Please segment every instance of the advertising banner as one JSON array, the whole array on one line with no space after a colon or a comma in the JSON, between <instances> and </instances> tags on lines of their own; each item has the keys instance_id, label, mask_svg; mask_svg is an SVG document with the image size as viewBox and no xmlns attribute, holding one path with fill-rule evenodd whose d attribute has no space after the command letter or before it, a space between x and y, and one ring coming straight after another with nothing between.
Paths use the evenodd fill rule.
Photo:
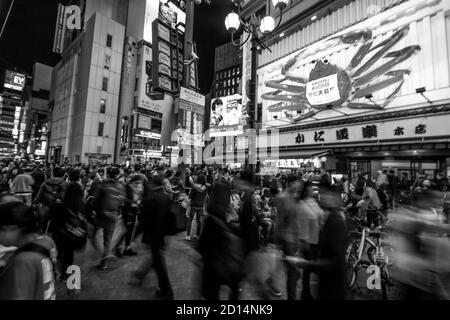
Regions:
<instances>
[{"instance_id":1,"label":"advertising banner","mask_svg":"<svg viewBox=\"0 0 450 320\"><path fill-rule=\"evenodd\" d=\"M179 23L185 24L186 20L186 15L184 11L180 9L177 5L167 0L146 0L146 11L144 29L143 39L148 42L152 44L153 34L152 24L154 20L159 18L170 26L175 27ZM184 28L180 27L178 28L184 32Z\"/></svg>"},{"instance_id":2,"label":"advertising banner","mask_svg":"<svg viewBox=\"0 0 450 320\"><path fill-rule=\"evenodd\" d=\"M64 51L64 44L65 24L65 15L66 7L61 4L58 4L58 9L57 20L55 30L53 49L53 52L60 54Z\"/></svg>"},{"instance_id":3,"label":"advertising banner","mask_svg":"<svg viewBox=\"0 0 450 320\"><path fill-rule=\"evenodd\" d=\"M247 113L247 109L242 105L242 99L241 95L234 95L213 99L211 103L210 133L214 134L216 132L221 132L223 133L230 132L230 136L236 132L234 131L242 131L245 125L247 125L249 117Z\"/></svg>"},{"instance_id":4,"label":"advertising banner","mask_svg":"<svg viewBox=\"0 0 450 320\"><path fill-rule=\"evenodd\" d=\"M5 88L18 91L23 91L25 84L26 79L26 75L14 71L8 70L7 69L5 75L4 88Z\"/></svg>"},{"instance_id":5,"label":"advertising banner","mask_svg":"<svg viewBox=\"0 0 450 320\"><path fill-rule=\"evenodd\" d=\"M205 104L205 96L202 95L192 90L186 89L188 88L181 87L179 108L183 110L190 111L194 113L196 113L200 115L204 115L205 111L204 112Z\"/></svg>"},{"instance_id":6,"label":"advertising banner","mask_svg":"<svg viewBox=\"0 0 450 320\"><path fill-rule=\"evenodd\" d=\"M330 103L340 99L338 84L337 74L332 75L328 76L312 81L308 82L306 85L306 93L308 101L312 105L318 105Z\"/></svg>"}]
</instances>

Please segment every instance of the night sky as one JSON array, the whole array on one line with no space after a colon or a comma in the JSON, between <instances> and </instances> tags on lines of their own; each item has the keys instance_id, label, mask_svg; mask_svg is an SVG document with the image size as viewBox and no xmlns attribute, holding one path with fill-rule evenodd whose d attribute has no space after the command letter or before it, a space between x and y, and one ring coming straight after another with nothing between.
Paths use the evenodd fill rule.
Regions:
<instances>
[{"instance_id":1,"label":"night sky","mask_svg":"<svg viewBox=\"0 0 450 320\"><path fill-rule=\"evenodd\" d=\"M10 63L30 73L34 62L40 62L54 67L59 60L59 55L52 53L54 32L56 20L58 3L68 4L70 0L16 0L5 30L0 42L0 60L4 63ZM197 52L200 58L199 65L199 80L202 93L209 92L213 78L214 62L214 48L229 41L229 36L225 30L224 21L226 15L231 9L231 0L212 0L211 7L204 4L196 7L195 20L194 40L197 44ZM0 0L0 28L6 16L11 0Z\"/></svg>"}]
</instances>

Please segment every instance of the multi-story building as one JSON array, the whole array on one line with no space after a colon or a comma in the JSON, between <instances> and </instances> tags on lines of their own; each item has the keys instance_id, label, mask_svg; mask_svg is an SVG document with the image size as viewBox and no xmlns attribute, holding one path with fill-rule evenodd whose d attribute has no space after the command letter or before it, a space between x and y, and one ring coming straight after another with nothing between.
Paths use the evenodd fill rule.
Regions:
<instances>
[{"instance_id":1,"label":"multi-story building","mask_svg":"<svg viewBox=\"0 0 450 320\"><path fill-rule=\"evenodd\" d=\"M279 166L297 169L301 166L315 164L327 169L332 174L354 177L359 173L367 172L375 176L378 170L391 169L412 179L421 171L431 179L439 173L450 176L450 132L447 124L450 119L450 41L449 2L440 0L423 1L419 0L402 1L382 0L374 2L369 0L347 1L291 1L283 14L283 21L279 29L264 38L271 51L263 48L258 56L257 103L262 104L262 127L279 130ZM245 14L249 15L261 9L267 2L250 0L246 3ZM276 11L272 6L266 10L278 20Z\"/></svg>"},{"instance_id":2,"label":"multi-story building","mask_svg":"<svg viewBox=\"0 0 450 320\"><path fill-rule=\"evenodd\" d=\"M68 160L78 162L98 161L105 163L162 159L163 145L171 145L171 133L175 126L174 103L175 92L154 92L152 83L153 73L153 61L152 50L153 32L152 23L160 17L160 5L175 10L174 5L163 0L148 1L144 0L86 0L77 2L82 8L82 29L69 44L64 46L61 62L55 67L50 97L52 110L49 157L54 161ZM179 8L176 17L184 22L183 12Z\"/></svg>"},{"instance_id":3,"label":"multi-story building","mask_svg":"<svg viewBox=\"0 0 450 320\"><path fill-rule=\"evenodd\" d=\"M212 97L221 97L228 96L239 93L240 89L242 72L242 52L239 47L234 46L231 42L215 48L214 78L212 89Z\"/></svg>"},{"instance_id":4,"label":"multi-story building","mask_svg":"<svg viewBox=\"0 0 450 320\"><path fill-rule=\"evenodd\" d=\"M23 71L14 66L5 64L0 66L0 157L10 157L14 155L24 155L21 145L24 141L24 135L25 124L23 121L28 103L26 100L26 86L29 76Z\"/></svg>"},{"instance_id":5,"label":"multi-story building","mask_svg":"<svg viewBox=\"0 0 450 320\"><path fill-rule=\"evenodd\" d=\"M116 134L117 112L119 105L119 99L121 70L125 29L122 24L114 20L114 16L106 16L99 12L92 12L91 16L85 16L85 30L64 51L62 60L55 67L54 95L50 143L50 158L55 161L68 160L76 162L98 161L105 162L113 162Z\"/></svg>"}]
</instances>

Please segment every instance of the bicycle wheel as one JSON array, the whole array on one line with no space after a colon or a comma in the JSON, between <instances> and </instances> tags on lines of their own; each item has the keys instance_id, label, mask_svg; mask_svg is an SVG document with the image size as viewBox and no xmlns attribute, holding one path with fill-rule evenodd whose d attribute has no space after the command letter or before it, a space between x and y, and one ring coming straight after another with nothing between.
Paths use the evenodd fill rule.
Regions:
<instances>
[{"instance_id":1,"label":"bicycle wheel","mask_svg":"<svg viewBox=\"0 0 450 320\"><path fill-rule=\"evenodd\" d=\"M390 282L389 276L387 273L387 269L386 271L387 266L384 266L380 271L381 282L382 300L388 300L387 293Z\"/></svg>"},{"instance_id":2,"label":"bicycle wheel","mask_svg":"<svg viewBox=\"0 0 450 320\"><path fill-rule=\"evenodd\" d=\"M347 246L345 259L346 263L346 281L347 287L351 289L355 285L357 277L358 252L358 243L354 241L353 241Z\"/></svg>"}]
</instances>

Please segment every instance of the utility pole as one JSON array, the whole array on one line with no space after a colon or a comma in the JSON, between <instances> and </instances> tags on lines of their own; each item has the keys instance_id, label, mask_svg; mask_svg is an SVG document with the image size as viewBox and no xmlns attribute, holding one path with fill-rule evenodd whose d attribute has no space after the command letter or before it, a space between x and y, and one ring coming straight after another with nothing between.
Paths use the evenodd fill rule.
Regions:
<instances>
[{"instance_id":1,"label":"utility pole","mask_svg":"<svg viewBox=\"0 0 450 320\"><path fill-rule=\"evenodd\" d=\"M186 5L186 22L185 27L184 50L184 60L187 61L191 59L191 55L193 43L194 20L195 10L195 4L193 0L187 0ZM187 88L190 89L190 71L191 65L184 64L183 69L183 80L182 85Z\"/></svg>"}]
</instances>

